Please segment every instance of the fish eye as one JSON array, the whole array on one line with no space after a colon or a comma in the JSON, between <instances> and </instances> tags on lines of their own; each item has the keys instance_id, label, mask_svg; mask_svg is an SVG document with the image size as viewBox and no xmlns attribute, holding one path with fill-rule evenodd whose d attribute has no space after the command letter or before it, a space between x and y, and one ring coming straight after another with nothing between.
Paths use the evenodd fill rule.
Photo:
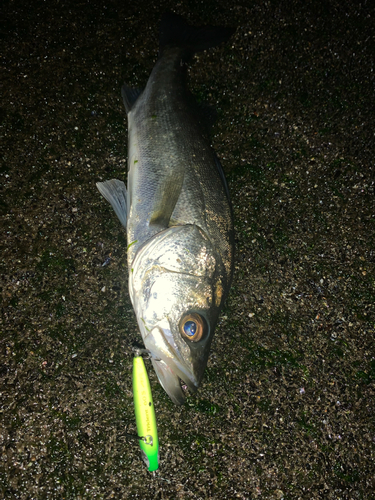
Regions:
<instances>
[{"instance_id":1,"label":"fish eye","mask_svg":"<svg viewBox=\"0 0 375 500\"><path fill-rule=\"evenodd\" d=\"M206 325L205 321L202 316L197 313L190 313L185 315L181 318L179 326L180 334L185 338L193 342L197 342L201 339L204 334L206 329Z\"/></svg>"}]
</instances>

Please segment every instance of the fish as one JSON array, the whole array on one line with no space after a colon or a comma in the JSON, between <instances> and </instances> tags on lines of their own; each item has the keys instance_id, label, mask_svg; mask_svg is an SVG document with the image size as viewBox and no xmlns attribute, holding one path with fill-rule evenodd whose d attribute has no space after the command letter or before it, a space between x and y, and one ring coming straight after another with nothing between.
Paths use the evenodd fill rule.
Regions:
<instances>
[{"instance_id":1,"label":"fish","mask_svg":"<svg viewBox=\"0 0 375 500\"><path fill-rule=\"evenodd\" d=\"M234 251L234 224L228 186L219 159L211 146L209 132L213 114L205 104L198 104L186 86L187 68L195 53L228 41L235 29L226 27L192 26L182 17L173 13L165 13L161 19L159 56L144 89L133 89L125 84L121 89L128 120L128 159L127 188L122 180L114 179L97 183L98 190L111 205L127 232L127 257L129 276L129 293L145 348L150 353L151 361L160 383L175 404L183 404L188 390L192 393L196 392L202 380L209 356L210 347L219 316L232 282Z\"/></svg>"}]
</instances>

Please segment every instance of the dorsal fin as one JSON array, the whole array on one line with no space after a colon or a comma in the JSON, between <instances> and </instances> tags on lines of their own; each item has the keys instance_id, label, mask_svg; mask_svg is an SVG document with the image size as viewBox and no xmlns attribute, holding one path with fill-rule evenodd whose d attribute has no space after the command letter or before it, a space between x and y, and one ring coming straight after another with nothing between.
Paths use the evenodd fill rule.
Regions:
<instances>
[{"instance_id":1,"label":"dorsal fin","mask_svg":"<svg viewBox=\"0 0 375 500\"><path fill-rule=\"evenodd\" d=\"M129 113L136 101L143 91L142 89L133 88L129 87L125 84L123 84L121 92L125 108L127 113Z\"/></svg>"}]
</instances>

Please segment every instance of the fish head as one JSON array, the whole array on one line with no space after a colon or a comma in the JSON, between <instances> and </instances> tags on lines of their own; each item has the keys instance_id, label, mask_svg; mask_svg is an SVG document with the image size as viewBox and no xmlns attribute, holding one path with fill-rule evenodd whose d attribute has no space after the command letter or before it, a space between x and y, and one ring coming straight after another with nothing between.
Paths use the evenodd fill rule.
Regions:
<instances>
[{"instance_id":1,"label":"fish head","mask_svg":"<svg viewBox=\"0 0 375 500\"><path fill-rule=\"evenodd\" d=\"M225 270L221 258L204 232L196 225L172 226L157 234L139 249L134 259L129 275L129 291L145 347L150 351L154 368L161 384L175 404L184 403L184 393L181 386L182 381L194 393L201 381L207 363L211 341L225 294Z\"/></svg>"}]
</instances>

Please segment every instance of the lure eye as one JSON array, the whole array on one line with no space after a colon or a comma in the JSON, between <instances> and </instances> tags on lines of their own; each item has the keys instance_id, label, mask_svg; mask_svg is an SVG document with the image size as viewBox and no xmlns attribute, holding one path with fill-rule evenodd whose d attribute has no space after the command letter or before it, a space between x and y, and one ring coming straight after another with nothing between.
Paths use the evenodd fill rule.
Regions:
<instances>
[{"instance_id":1,"label":"lure eye","mask_svg":"<svg viewBox=\"0 0 375 500\"><path fill-rule=\"evenodd\" d=\"M190 313L182 317L179 327L180 333L183 337L193 342L197 342L201 339L205 332L206 328L206 324L202 316L196 313Z\"/></svg>"}]
</instances>

